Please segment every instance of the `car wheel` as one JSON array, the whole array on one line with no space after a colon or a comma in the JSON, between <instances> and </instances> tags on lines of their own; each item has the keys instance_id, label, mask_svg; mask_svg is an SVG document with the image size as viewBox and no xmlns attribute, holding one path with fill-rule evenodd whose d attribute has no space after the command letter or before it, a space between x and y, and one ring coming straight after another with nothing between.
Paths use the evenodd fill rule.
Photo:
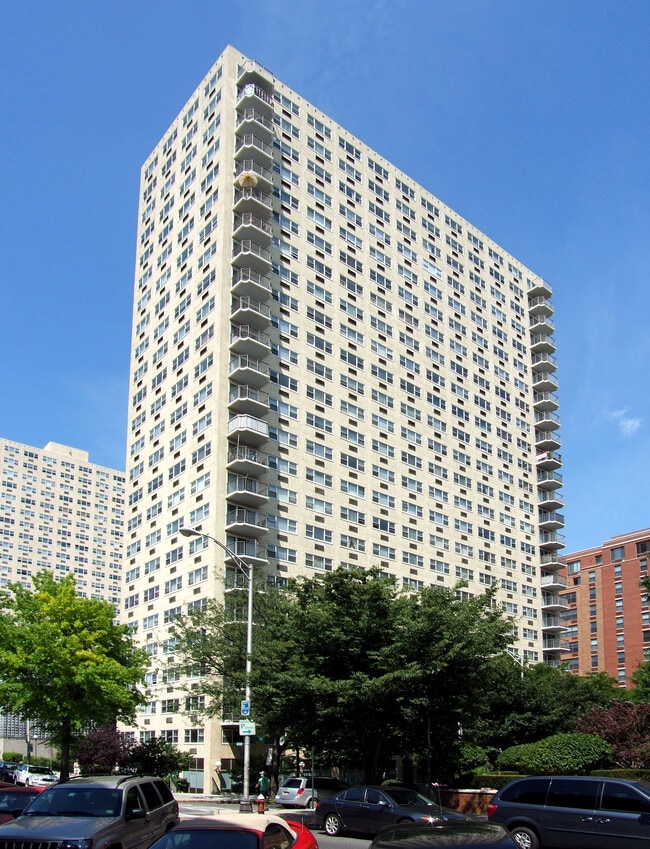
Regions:
<instances>
[{"instance_id":1,"label":"car wheel","mask_svg":"<svg viewBox=\"0 0 650 849\"><path fill-rule=\"evenodd\" d=\"M510 829L511 835L520 848L521 849L539 849L540 845L539 839L536 833L531 827L523 826L515 826Z\"/></svg>"},{"instance_id":2,"label":"car wheel","mask_svg":"<svg viewBox=\"0 0 650 849\"><path fill-rule=\"evenodd\" d=\"M341 821L338 815L331 813L325 817L323 825L325 832L330 836L336 836L340 833L341 827Z\"/></svg>"},{"instance_id":3,"label":"car wheel","mask_svg":"<svg viewBox=\"0 0 650 849\"><path fill-rule=\"evenodd\" d=\"M312 810L316 808L318 801L316 797L311 797L307 802L306 807Z\"/></svg>"}]
</instances>

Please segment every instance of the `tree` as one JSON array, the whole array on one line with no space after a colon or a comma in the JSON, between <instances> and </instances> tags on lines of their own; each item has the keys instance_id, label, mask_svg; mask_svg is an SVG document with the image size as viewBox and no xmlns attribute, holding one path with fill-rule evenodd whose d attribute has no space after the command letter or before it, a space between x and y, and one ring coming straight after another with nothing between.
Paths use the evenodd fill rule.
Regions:
<instances>
[{"instance_id":1,"label":"tree","mask_svg":"<svg viewBox=\"0 0 650 849\"><path fill-rule=\"evenodd\" d=\"M128 763L131 746L114 726L104 726L84 736L80 736L75 742L72 748L72 756L78 763L82 773L89 775L102 775L112 773L116 767L125 767Z\"/></svg>"},{"instance_id":2,"label":"tree","mask_svg":"<svg viewBox=\"0 0 650 849\"><path fill-rule=\"evenodd\" d=\"M497 759L497 766L504 770L515 770L523 773L538 774L565 774L572 775L589 773L591 770L609 766L612 752L609 744L596 734L574 732L557 734L536 742L514 746L506 749Z\"/></svg>"},{"instance_id":3,"label":"tree","mask_svg":"<svg viewBox=\"0 0 650 849\"><path fill-rule=\"evenodd\" d=\"M75 590L75 578L70 574L57 583L48 571L33 576L33 590L12 583L0 596L0 704L4 709L33 721L61 751L61 779L69 777L71 747L76 735L89 726L114 724L117 719L132 723L136 708L144 699L138 689L148 662L147 653L136 647L128 627L114 624L115 607L104 601L79 597Z\"/></svg>"},{"instance_id":4,"label":"tree","mask_svg":"<svg viewBox=\"0 0 650 849\"><path fill-rule=\"evenodd\" d=\"M628 700L616 700L608 707L595 707L576 721L576 730L581 731L588 731L599 736L612 746L612 761L616 766L624 768L636 768L644 766L650 762L650 704L644 703L636 704Z\"/></svg>"},{"instance_id":5,"label":"tree","mask_svg":"<svg viewBox=\"0 0 650 849\"><path fill-rule=\"evenodd\" d=\"M129 767L139 773L160 776L160 777L177 776L181 770L189 768L191 757L188 752L182 752L173 745L159 737L157 737L133 746L130 750L128 761Z\"/></svg>"}]
</instances>

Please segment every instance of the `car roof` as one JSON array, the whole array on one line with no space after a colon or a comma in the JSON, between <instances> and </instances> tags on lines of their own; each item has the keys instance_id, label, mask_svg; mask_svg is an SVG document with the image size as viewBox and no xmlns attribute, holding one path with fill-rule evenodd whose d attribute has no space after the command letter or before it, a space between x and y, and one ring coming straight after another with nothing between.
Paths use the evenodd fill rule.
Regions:
<instances>
[{"instance_id":1,"label":"car roof","mask_svg":"<svg viewBox=\"0 0 650 849\"><path fill-rule=\"evenodd\" d=\"M511 845L512 837L502 824L477 821L442 823L397 823L382 830L372 841L372 847L382 846L403 849L406 843L410 849L422 847L477 845L499 845L505 840L507 845Z\"/></svg>"},{"instance_id":2,"label":"car roof","mask_svg":"<svg viewBox=\"0 0 650 849\"><path fill-rule=\"evenodd\" d=\"M174 827L174 831L181 831L185 829L221 829L236 828L263 833L269 824L281 825L289 831L294 838L298 835L287 820L274 814L262 814L238 813L234 812L223 814L219 813L190 818L184 818Z\"/></svg>"}]
</instances>

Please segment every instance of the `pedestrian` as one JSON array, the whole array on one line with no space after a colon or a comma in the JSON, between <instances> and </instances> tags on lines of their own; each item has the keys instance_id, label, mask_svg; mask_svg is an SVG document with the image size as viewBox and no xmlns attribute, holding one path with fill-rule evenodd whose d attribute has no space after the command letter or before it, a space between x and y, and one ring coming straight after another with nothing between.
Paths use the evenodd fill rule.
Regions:
<instances>
[{"instance_id":1,"label":"pedestrian","mask_svg":"<svg viewBox=\"0 0 650 849\"><path fill-rule=\"evenodd\" d=\"M256 789L259 793L263 795L265 799L269 797L270 787L270 780L264 771L261 771L258 781L256 785Z\"/></svg>"}]
</instances>

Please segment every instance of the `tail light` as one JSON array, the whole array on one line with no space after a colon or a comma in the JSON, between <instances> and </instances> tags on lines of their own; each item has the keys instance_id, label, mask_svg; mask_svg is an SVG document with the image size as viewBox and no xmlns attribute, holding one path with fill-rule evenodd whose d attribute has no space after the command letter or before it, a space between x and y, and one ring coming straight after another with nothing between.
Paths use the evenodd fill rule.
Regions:
<instances>
[{"instance_id":1,"label":"tail light","mask_svg":"<svg viewBox=\"0 0 650 849\"><path fill-rule=\"evenodd\" d=\"M304 788L299 788L301 789L298 789L296 794L298 797L302 795L304 792Z\"/></svg>"},{"instance_id":2,"label":"tail light","mask_svg":"<svg viewBox=\"0 0 650 849\"><path fill-rule=\"evenodd\" d=\"M497 809L497 805L495 803L491 802L490 802L487 807L487 815L489 819L494 813L495 813Z\"/></svg>"}]
</instances>

